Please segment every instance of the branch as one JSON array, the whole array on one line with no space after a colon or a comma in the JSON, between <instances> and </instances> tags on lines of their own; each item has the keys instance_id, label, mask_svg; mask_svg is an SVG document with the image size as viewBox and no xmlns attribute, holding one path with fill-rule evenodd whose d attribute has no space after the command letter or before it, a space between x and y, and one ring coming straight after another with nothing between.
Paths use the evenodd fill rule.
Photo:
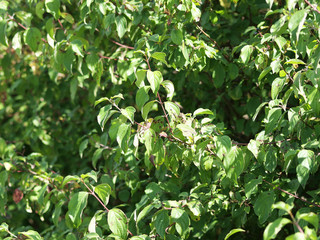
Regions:
<instances>
[{"instance_id":1,"label":"branch","mask_svg":"<svg viewBox=\"0 0 320 240\"><path fill-rule=\"evenodd\" d=\"M320 12L317 8L317 7L312 5L308 0L304 0L305 2L306 3L315 11L319 14L320 14Z\"/></svg>"},{"instance_id":2,"label":"branch","mask_svg":"<svg viewBox=\"0 0 320 240\"><path fill-rule=\"evenodd\" d=\"M104 208L108 213L109 211L109 210L100 199L94 192L92 189L87 186L83 179L81 179L81 181L89 191L91 195L95 197L98 201Z\"/></svg>"},{"instance_id":3,"label":"branch","mask_svg":"<svg viewBox=\"0 0 320 240\"><path fill-rule=\"evenodd\" d=\"M128 46L115 41L111 39L110 39L112 42L119 46L123 48L134 49L134 47Z\"/></svg>"},{"instance_id":4,"label":"branch","mask_svg":"<svg viewBox=\"0 0 320 240\"><path fill-rule=\"evenodd\" d=\"M291 196L302 201L312 205L315 207L316 207L320 208L320 205L310 202L305 199L291 193L279 187L278 187L271 183L263 179L263 181L267 183L277 189L281 191L286 194Z\"/></svg>"}]
</instances>

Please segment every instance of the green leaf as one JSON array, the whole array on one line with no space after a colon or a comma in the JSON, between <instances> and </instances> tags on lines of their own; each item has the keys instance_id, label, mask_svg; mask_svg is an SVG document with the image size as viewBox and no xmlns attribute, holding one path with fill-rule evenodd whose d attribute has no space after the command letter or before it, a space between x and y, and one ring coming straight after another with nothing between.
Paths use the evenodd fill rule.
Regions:
<instances>
[{"instance_id":1,"label":"green leaf","mask_svg":"<svg viewBox=\"0 0 320 240\"><path fill-rule=\"evenodd\" d=\"M275 130L278 124L280 118L282 114L282 110L279 108L274 108L269 111L266 121L265 134L268 134Z\"/></svg>"},{"instance_id":2,"label":"green leaf","mask_svg":"<svg viewBox=\"0 0 320 240\"><path fill-rule=\"evenodd\" d=\"M299 59L291 59L287 61L286 60L285 64L301 64L306 65L306 63Z\"/></svg>"},{"instance_id":3,"label":"green leaf","mask_svg":"<svg viewBox=\"0 0 320 240\"><path fill-rule=\"evenodd\" d=\"M260 83L262 79L272 70L271 66L269 66L263 70L260 74L258 78L258 80Z\"/></svg>"},{"instance_id":4,"label":"green leaf","mask_svg":"<svg viewBox=\"0 0 320 240\"><path fill-rule=\"evenodd\" d=\"M131 125L129 124L124 123L119 126L117 134L117 141L120 147L123 151L124 152L126 152L128 148L128 141L130 136L131 130Z\"/></svg>"},{"instance_id":5,"label":"green leaf","mask_svg":"<svg viewBox=\"0 0 320 240\"><path fill-rule=\"evenodd\" d=\"M169 218L167 210L162 209L157 212L156 213L154 217L154 225L156 229L156 231L160 236L163 240L164 239L166 234L165 231L166 229L169 225Z\"/></svg>"},{"instance_id":6,"label":"green leaf","mask_svg":"<svg viewBox=\"0 0 320 240\"><path fill-rule=\"evenodd\" d=\"M295 232L297 233L291 235L285 238L287 239L284 240L304 240L308 239L306 238L304 233L299 232Z\"/></svg>"},{"instance_id":7,"label":"green leaf","mask_svg":"<svg viewBox=\"0 0 320 240\"><path fill-rule=\"evenodd\" d=\"M320 91L316 88L315 87L308 96L308 102L314 112L318 115L320 114Z\"/></svg>"},{"instance_id":8,"label":"green leaf","mask_svg":"<svg viewBox=\"0 0 320 240\"><path fill-rule=\"evenodd\" d=\"M196 131L191 127L185 124L179 124L175 127L179 129L180 129L185 137L194 137L195 134L196 136Z\"/></svg>"},{"instance_id":9,"label":"green leaf","mask_svg":"<svg viewBox=\"0 0 320 240\"><path fill-rule=\"evenodd\" d=\"M297 218L298 220L302 219L308 222L313 225L316 231L318 231L319 222L319 218L318 215L312 212L307 213L297 214Z\"/></svg>"},{"instance_id":10,"label":"green leaf","mask_svg":"<svg viewBox=\"0 0 320 240\"><path fill-rule=\"evenodd\" d=\"M167 101L168 102L164 102L165 109L168 113L170 117L173 121L175 119L179 116L180 112L180 109L175 103Z\"/></svg>"},{"instance_id":11,"label":"green leaf","mask_svg":"<svg viewBox=\"0 0 320 240\"><path fill-rule=\"evenodd\" d=\"M114 111L110 111L112 107L112 105L107 105L101 108L97 117L98 124L100 125L102 132L104 129L104 127L109 118L115 113Z\"/></svg>"},{"instance_id":12,"label":"green leaf","mask_svg":"<svg viewBox=\"0 0 320 240\"><path fill-rule=\"evenodd\" d=\"M152 152L155 145L155 138L156 140L155 131L152 129L150 128L146 130L143 136L145 143L144 141L146 148L146 152L148 156L150 156Z\"/></svg>"},{"instance_id":13,"label":"green leaf","mask_svg":"<svg viewBox=\"0 0 320 240\"><path fill-rule=\"evenodd\" d=\"M86 140L82 141L79 147L79 154L81 159L83 157L83 153L84 151L88 146L88 141L89 143L88 139L84 139Z\"/></svg>"},{"instance_id":14,"label":"green leaf","mask_svg":"<svg viewBox=\"0 0 320 240\"><path fill-rule=\"evenodd\" d=\"M272 83L271 93L271 97L273 100L277 98L279 93L280 93L282 89L285 82L285 78L276 78Z\"/></svg>"},{"instance_id":15,"label":"green leaf","mask_svg":"<svg viewBox=\"0 0 320 240\"><path fill-rule=\"evenodd\" d=\"M59 18L60 14L60 0L45 0L45 4L47 12L53 15L56 20Z\"/></svg>"},{"instance_id":16,"label":"green leaf","mask_svg":"<svg viewBox=\"0 0 320 240\"><path fill-rule=\"evenodd\" d=\"M33 230L29 230L25 232L19 232L19 234L21 234L25 236L26 237L28 237L28 239L37 240L41 240L43 239L38 232L37 232Z\"/></svg>"},{"instance_id":17,"label":"green leaf","mask_svg":"<svg viewBox=\"0 0 320 240\"><path fill-rule=\"evenodd\" d=\"M137 92L136 97L136 103L139 109L142 109L143 105L149 100L149 96L148 94L150 87L148 86L143 86L145 87L141 87Z\"/></svg>"},{"instance_id":18,"label":"green leaf","mask_svg":"<svg viewBox=\"0 0 320 240\"><path fill-rule=\"evenodd\" d=\"M5 195L3 194L6 193L6 183L8 179L8 176L7 171L1 171L0 174L0 196L1 196Z\"/></svg>"},{"instance_id":19,"label":"green leaf","mask_svg":"<svg viewBox=\"0 0 320 240\"><path fill-rule=\"evenodd\" d=\"M68 205L68 210L67 214L69 217L72 223L74 228L78 228L81 224L82 220L82 215L83 211L87 204L88 194L88 192L85 192L81 191L83 192L78 192L73 195Z\"/></svg>"},{"instance_id":20,"label":"green leaf","mask_svg":"<svg viewBox=\"0 0 320 240\"><path fill-rule=\"evenodd\" d=\"M182 43L183 39L183 35L181 31L182 30L176 29L175 29L171 31L171 39L173 42L174 43L178 45L180 45Z\"/></svg>"},{"instance_id":21,"label":"green leaf","mask_svg":"<svg viewBox=\"0 0 320 240\"><path fill-rule=\"evenodd\" d=\"M101 98L95 101L94 106L94 107L100 103L105 101L109 101L110 103L110 99L106 97L102 97L104 98Z\"/></svg>"},{"instance_id":22,"label":"green leaf","mask_svg":"<svg viewBox=\"0 0 320 240\"><path fill-rule=\"evenodd\" d=\"M33 51L37 51L41 41L41 33L39 29L37 28L29 28L25 31L24 36L24 40L28 45L31 49Z\"/></svg>"},{"instance_id":23,"label":"green leaf","mask_svg":"<svg viewBox=\"0 0 320 240\"><path fill-rule=\"evenodd\" d=\"M127 30L127 22L126 18L122 15L118 16L117 16L115 20L117 28L117 32L120 39L123 37Z\"/></svg>"},{"instance_id":24,"label":"green leaf","mask_svg":"<svg viewBox=\"0 0 320 240\"><path fill-rule=\"evenodd\" d=\"M216 88L220 88L223 84L225 79L225 70L223 66L218 62L217 61L214 65L213 71L212 72L212 76L214 85Z\"/></svg>"},{"instance_id":25,"label":"green leaf","mask_svg":"<svg viewBox=\"0 0 320 240\"><path fill-rule=\"evenodd\" d=\"M163 78L161 72L157 71L151 72L153 71L148 70L147 73L147 79L150 84L151 88L153 92L153 93L157 94L158 91L160 87L160 85L163 80Z\"/></svg>"},{"instance_id":26,"label":"green leaf","mask_svg":"<svg viewBox=\"0 0 320 240\"><path fill-rule=\"evenodd\" d=\"M263 234L263 238L264 240L275 239L277 235L286 224L291 223L291 221L289 219L285 218L279 218L273 222L268 224L268 225L265 229Z\"/></svg>"},{"instance_id":27,"label":"green leaf","mask_svg":"<svg viewBox=\"0 0 320 240\"><path fill-rule=\"evenodd\" d=\"M226 155L223 162L225 168L226 174L226 176L234 182L237 183L237 180L239 176L243 170L244 166L244 162L242 150L239 148L235 146L230 149L230 150Z\"/></svg>"},{"instance_id":28,"label":"green leaf","mask_svg":"<svg viewBox=\"0 0 320 240\"><path fill-rule=\"evenodd\" d=\"M255 157L256 159L258 158L259 148L261 144L260 142L255 140L251 139L247 147L252 153Z\"/></svg>"},{"instance_id":29,"label":"green leaf","mask_svg":"<svg viewBox=\"0 0 320 240\"><path fill-rule=\"evenodd\" d=\"M246 64L249 62L251 55L253 51L253 50L252 46L248 45L244 46L241 50L240 57L243 63Z\"/></svg>"},{"instance_id":30,"label":"green leaf","mask_svg":"<svg viewBox=\"0 0 320 240\"><path fill-rule=\"evenodd\" d=\"M237 229L233 229L228 233L224 239L225 240L229 239L231 236L239 232L245 232L245 230L239 228Z\"/></svg>"},{"instance_id":31,"label":"green leaf","mask_svg":"<svg viewBox=\"0 0 320 240\"><path fill-rule=\"evenodd\" d=\"M99 57L99 56L93 53L92 53L88 55L87 54L86 61L89 71L90 70L92 74L93 75L95 74L97 70L97 66L100 58Z\"/></svg>"},{"instance_id":32,"label":"green leaf","mask_svg":"<svg viewBox=\"0 0 320 240\"><path fill-rule=\"evenodd\" d=\"M246 185L245 183L245 194L248 199L249 199L251 195L256 193L258 189L258 185L262 183L262 178L260 175L258 179L254 179L250 180Z\"/></svg>"},{"instance_id":33,"label":"green leaf","mask_svg":"<svg viewBox=\"0 0 320 240\"><path fill-rule=\"evenodd\" d=\"M288 213L292 210L293 206L293 205L291 206L288 204L281 201L278 202L272 205L272 208L275 209L279 209L285 211L287 213Z\"/></svg>"},{"instance_id":34,"label":"green leaf","mask_svg":"<svg viewBox=\"0 0 320 240\"><path fill-rule=\"evenodd\" d=\"M124 115L133 125L134 121L134 114L136 111L136 109L134 107L130 106L128 107L124 108L126 109L121 109L121 111L122 115Z\"/></svg>"},{"instance_id":35,"label":"green leaf","mask_svg":"<svg viewBox=\"0 0 320 240\"><path fill-rule=\"evenodd\" d=\"M136 78L137 78L136 82L135 82L138 88L140 88L144 86L144 81L146 74L147 70L138 70L136 73Z\"/></svg>"},{"instance_id":36,"label":"green leaf","mask_svg":"<svg viewBox=\"0 0 320 240\"><path fill-rule=\"evenodd\" d=\"M277 165L277 154L276 150L272 147L270 147L265 155L264 160L264 165L266 170L270 172L270 173L274 171Z\"/></svg>"},{"instance_id":37,"label":"green leaf","mask_svg":"<svg viewBox=\"0 0 320 240\"><path fill-rule=\"evenodd\" d=\"M156 100L152 100L154 101L151 101L144 105L144 107L142 109L142 116L145 121L147 120L148 115L151 110L154 110L153 106L157 103Z\"/></svg>"},{"instance_id":38,"label":"green leaf","mask_svg":"<svg viewBox=\"0 0 320 240\"><path fill-rule=\"evenodd\" d=\"M312 169L314 154L314 152L310 150L301 150L298 154L297 156L298 162L299 163L297 167L296 166L297 176L299 182L303 187L304 188L309 177L311 169Z\"/></svg>"},{"instance_id":39,"label":"green leaf","mask_svg":"<svg viewBox=\"0 0 320 240\"><path fill-rule=\"evenodd\" d=\"M52 215L52 220L55 226L58 226L59 222L59 218L61 213L62 204L63 206L64 202L65 201L61 200L57 203L59 204L55 204L55 209Z\"/></svg>"},{"instance_id":40,"label":"green leaf","mask_svg":"<svg viewBox=\"0 0 320 240\"><path fill-rule=\"evenodd\" d=\"M220 136L220 135L215 137L216 141L217 155L220 159L223 159L223 156L226 154L231 150L232 144L230 137L226 136Z\"/></svg>"},{"instance_id":41,"label":"green leaf","mask_svg":"<svg viewBox=\"0 0 320 240\"><path fill-rule=\"evenodd\" d=\"M172 82L168 80L166 80L161 83L161 84L165 89L167 93L167 99L171 101L173 97L174 91L174 86Z\"/></svg>"},{"instance_id":42,"label":"green leaf","mask_svg":"<svg viewBox=\"0 0 320 240\"><path fill-rule=\"evenodd\" d=\"M195 110L193 114L193 118L194 117L201 115L213 115L213 112L211 110L207 109L200 108L196 110Z\"/></svg>"},{"instance_id":43,"label":"green leaf","mask_svg":"<svg viewBox=\"0 0 320 240\"><path fill-rule=\"evenodd\" d=\"M289 30L292 31L296 30L297 29L299 25L303 25L307 14L307 9L302 9L304 10L297 11L293 14L289 20L288 25Z\"/></svg>"},{"instance_id":44,"label":"green leaf","mask_svg":"<svg viewBox=\"0 0 320 240\"><path fill-rule=\"evenodd\" d=\"M7 35L6 31L7 21L3 20L0 20L0 43L4 45L4 46L8 46L8 42Z\"/></svg>"},{"instance_id":45,"label":"green leaf","mask_svg":"<svg viewBox=\"0 0 320 240\"><path fill-rule=\"evenodd\" d=\"M101 157L102 153L104 149L103 148L99 148L97 149L96 149L93 155L92 160L92 165L94 169L96 169L96 165L98 161Z\"/></svg>"},{"instance_id":46,"label":"green leaf","mask_svg":"<svg viewBox=\"0 0 320 240\"><path fill-rule=\"evenodd\" d=\"M61 185L62 189L65 185L66 184L71 181L75 181L78 182L80 181L80 177L71 175L69 175L65 177Z\"/></svg>"},{"instance_id":47,"label":"green leaf","mask_svg":"<svg viewBox=\"0 0 320 240\"><path fill-rule=\"evenodd\" d=\"M127 232L128 228L127 223L127 218L123 211L117 208L112 208L108 213L107 222L108 220L108 225L110 229L112 232L113 233L118 236L122 239L127 239Z\"/></svg>"},{"instance_id":48,"label":"green leaf","mask_svg":"<svg viewBox=\"0 0 320 240\"><path fill-rule=\"evenodd\" d=\"M74 24L74 19L72 15L68 13L64 12L62 14L61 12L61 17L65 19L65 20L71 24Z\"/></svg>"},{"instance_id":49,"label":"green leaf","mask_svg":"<svg viewBox=\"0 0 320 240\"><path fill-rule=\"evenodd\" d=\"M82 47L83 49L83 44L81 40L77 39L75 41L74 39L71 43L71 47L73 51L77 54L82 57L84 57Z\"/></svg>"},{"instance_id":50,"label":"green leaf","mask_svg":"<svg viewBox=\"0 0 320 240\"><path fill-rule=\"evenodd\" d=\"M272 207L271 209L273 202L274 204L274 193L273 191L269 191L267 192L263 192L259 194L258 198L254 204L254 211L257 216L258 216L259 222L261 224L265 222L269 216L271 212Z\"/></svg>"},{"instance_id":51,"label":"green leaf","mask_svg":"<svg viewBox=\"0 0 320 240\"><path fill-rule=\"evenodd\" d=\"M179 234L179 235L183 236L182 235L186 234L187 231L189 227L190 222L189 217L185 210L177 208L173 208L171 211L171 215L172 221L176 223L175 226L176 229Z\"/></svg>"},{"instance_id":52,"label":"green leaf","mask_svg":"<svg viewBox=\"0 0 320 240\"><path fill-rule=\"evenodd\" d=\"M152 54L151 57L155 59L160 61L161 62L165 63L167 66L166 58L165 60L166 54L163 52L156 52Z\"/></svg>"},{"instance_id":53,"label":"green leaf","mask_svg":"<svg viewBox=\"0 0 320 240\"><path fill-rule=\"evenodd\" d=\"M111 189L110 185L106 183L102 183L104 184L99 184L98 186L94 187L94 191L99 197L106 206L108 204L110 195L112 190Z\"/></svg>"}]
</instances>

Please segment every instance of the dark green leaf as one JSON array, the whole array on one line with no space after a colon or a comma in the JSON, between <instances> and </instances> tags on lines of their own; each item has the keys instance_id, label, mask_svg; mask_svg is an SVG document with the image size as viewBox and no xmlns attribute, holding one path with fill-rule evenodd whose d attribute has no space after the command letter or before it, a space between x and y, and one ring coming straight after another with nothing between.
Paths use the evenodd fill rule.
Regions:
<instances>
[{"instance_id":1,"label":"dark green leaf","mask_svg":"<svg viewBox=\"0 0 320 240\"><path fill-rule=\"evenodd\" d=\"M182 30L176 29L175 29L171 31L171 39L175 44L179 45L181 44L183 39L183 35L181 31Z\"/></svg>"},{"instance_id":2,"label":"dark green leaf","mask_svg":"<svg viewBox=\"0 0 320 240\"><path fill-rule=\"evenodd\" d=\"M273 191L269 191L267 192L263 192L259 194L258 198L254 204L254 211L255 213L258 217L259 221L261 224L265 222L269 216L271 212L272 208L271 209L273 202L274 204L274 193Z\"/></svg>"},{"instance_id":3,"label":"dark green leaf","mask_svg":"<svg viewBox=\"0 0 320 240\"><path fill-rule=\"evenodd\" d=\"M25 31L24 36L24 41L28 44L32 51L37 51L41 41L41 33L39 29L37 28L29 28Z\"/></svg>"}]
</instances>

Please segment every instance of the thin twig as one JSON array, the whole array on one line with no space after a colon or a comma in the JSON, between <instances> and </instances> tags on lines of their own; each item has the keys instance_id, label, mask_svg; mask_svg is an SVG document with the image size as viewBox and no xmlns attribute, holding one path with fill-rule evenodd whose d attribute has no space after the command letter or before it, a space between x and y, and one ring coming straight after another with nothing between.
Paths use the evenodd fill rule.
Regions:
<instances>
[{"instance_id":1,"label":"thin twig","mask_svg":"<svg viewBox=\"0 0 320 240\"><path fill-rule=\"evenodd\" d=\"M311 8L319 14L320 14L320 11L316 8L318 7L313 6L308 0L304 0Z\"/></svg>"},{"instance_id":2,"label":"thin twig","mask_svg":"<svg viewBox=\"0 0 320 240\"><path fill-rule=\"evenodd\" d=\"M12 15L8 14L8 15L10 19L11 20L12 20L18 24L19 26L25 30L28 28L26 27L17 21Z\"/></svg>"},{"instance_id":3,"label":"thin twig","mask_svg":"<svg viewBox=\"0 0 320 240\"><path fill-rule=\"evenodd\" d=\"M320 205L310 202L305 199L291 193L279 187L278 187L271 183L263 179L263 181L269 184L270 185L286 194L291 196L302 201L312 205L315 207L316 207L320 208Z\"/></svg>"},{"instance_id":4,"label":"thin twig","mask_svg":"<svg viewBox=\"0 0 320 240\"><path fill-rule=\"evenodd\" d=\"M92 189L87 186L83 179L81 179L82 182L89 191L91 195L95 197L98 201L104 208L108 213L109 211L109 210L100 199L94 192Z\"/></svg>"},{"instance_id":5,"label":"thin twig","mask_svg":"<svg viewBox=\"0 0 320 240\"><path fill-rule=\"evenodd\" d=\"M300 233L304 234L304 232L300 225L298 223L295 219L291 211L288 212L292 220L294 225L298 228L299 232L302 232Z\"/></svg>"},{"instance_id":6,"label":"thin twig","mask_svg":"<svg viewBox=\"0 0 320 240\"><path fill-rule=\"evenodd\" d=\"M111 39L112 42L119 46L123 48L134 49L134 47L128 46L115 41Z\"/></svg>"}]
</instances>

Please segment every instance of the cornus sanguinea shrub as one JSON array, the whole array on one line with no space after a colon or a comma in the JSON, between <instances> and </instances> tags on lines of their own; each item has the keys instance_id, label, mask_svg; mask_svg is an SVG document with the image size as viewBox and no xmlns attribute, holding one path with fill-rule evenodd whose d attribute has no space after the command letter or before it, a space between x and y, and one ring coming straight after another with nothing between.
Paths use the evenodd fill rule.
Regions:
<instances>
[{"instance_id":1,"label":"cornus sanguinea shrub","mask_svg":"<svg viewBox=\"0 0 320 240\"><path fill-rule=\"evenodd\" d=\"M136 0L0 0L0 239L130 239L134 240L167 239L319 239L320 183L319 165L320 161L320 9L318 0L215 0L162 0L156 1Z\"/></svg>"}]
</instances>

